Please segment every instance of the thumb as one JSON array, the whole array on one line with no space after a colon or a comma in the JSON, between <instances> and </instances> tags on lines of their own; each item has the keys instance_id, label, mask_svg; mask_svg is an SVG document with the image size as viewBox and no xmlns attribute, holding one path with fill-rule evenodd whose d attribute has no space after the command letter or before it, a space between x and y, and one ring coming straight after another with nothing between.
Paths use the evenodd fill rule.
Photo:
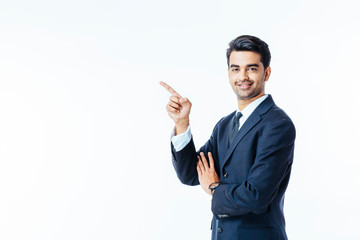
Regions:
<instances>
[{"instance_id":1,"label":"thumb","mask_svg":"<svg viewBox=\"0 0 360 240\"><path fill-rule=\"evenodd\" d=\"M184 103L191 102L187 99L189 98L184 98L180 99L181 104L182 103Z\"/></svg>"}]
</instances>

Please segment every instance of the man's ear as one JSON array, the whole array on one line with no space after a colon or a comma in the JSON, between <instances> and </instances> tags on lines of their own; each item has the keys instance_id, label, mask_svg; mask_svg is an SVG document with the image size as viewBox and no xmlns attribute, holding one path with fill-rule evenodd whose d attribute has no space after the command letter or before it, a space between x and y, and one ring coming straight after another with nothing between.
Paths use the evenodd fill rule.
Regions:
<instances>
[{"instance_id":1,"label":"man's ear","mask_svg":"<svg viewBox=\"0 0 360 240\"><path fill-rule=\"evenodd\" d=\"M269 65L265 70L265 79L264 80L265 82L268 81L269 78L271 74L271 68Z\"/></svg>"}]
</instances>

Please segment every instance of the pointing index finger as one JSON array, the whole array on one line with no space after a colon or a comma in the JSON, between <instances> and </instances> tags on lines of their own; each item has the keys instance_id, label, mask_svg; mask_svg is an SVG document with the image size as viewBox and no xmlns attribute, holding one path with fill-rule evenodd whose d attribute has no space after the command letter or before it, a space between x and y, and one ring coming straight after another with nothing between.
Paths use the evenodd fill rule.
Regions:
<instances>
[{"instance_id":1,"label":"pointing index finger","mask_svg":"<svg viewBox=\"0 0 360 240\"><path fill-rule=\"evenodd\" d=\"M160 85L164 87L167 91L174 95L178 96L178 97L182 98L180 94L175 91L174 89L164 82L160 81Z\"/></svg>"}]
</instances>

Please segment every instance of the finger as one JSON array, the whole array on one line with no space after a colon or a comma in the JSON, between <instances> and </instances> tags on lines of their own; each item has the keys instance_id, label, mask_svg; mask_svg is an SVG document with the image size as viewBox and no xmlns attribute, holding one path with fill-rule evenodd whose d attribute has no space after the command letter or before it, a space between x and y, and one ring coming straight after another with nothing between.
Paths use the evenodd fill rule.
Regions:
<instances>
[{"instance_id":1,"label":"finger","mask_svg":"<svg viewBox=\"0 0 360 240\"><path fill-rule=\"evenodd\" d=\"M178 103L180 103L180 98L179 97L175 95L172 95L168 98L172 101Z\"/></svg>"},{"instance_id":2,"label":"finger","mask_svg":"<svg viewBox=\"0 0 360 240\"><path fill-rule=\"evenodd\" d=\"M191 105L191 103L188 98L181 98L180 101L180 103L184 103L189 102Z\"/></svg>"},{"instance_id":3,"label":"finger","mask_svg":"<svg viewBox=\"0 0 360 240\"><path fill-rule=\"evenodd\" d=\"M166 105L166 110L169 112L175 113L179 113L181 111L169 105Z\"/></svg>"},{"instance_id":4,"label":"finger","mask_svg":"<svg viewBox=\"0 0 360 240\"><path fill-rule=\"evenodd\" d=\"M208 152L209 162L210 168L212 169L216 168L214 166L214 160L212 156L212 153L210 152Z\"/></svg>"},{"instance_id":5,"label":"finger","mask_svg":"<svg viewBox=\"0 0 360 240\"><path fill-rule=\"evenodd\" d=\"M198 163L201 170L203 173L205 170L205 168L202 161L201 160L199 156L198 157Z\"/></svg>"},{"instance_id":6,"label":"finger","mask_svg":"<svg viewBox=\"0 0 360 240\"><path fill-rule=\"evenodd\" d=\"M178 97L182 98L180 94L175 91L174 89L164 82L160 81L160 85L164 87L167 91L174 95L178 96Z\"/></svg>"},{"instance_id":7,"label":"finger","mask_svg":"<svg viewBox=\"0 0 360 240\"><path fill-rule=\"evenodd\" d=\"M206 171L209 167L207 160L204 153L202 151L200 154L202 162L204 166L204 168Z\"/></svg>"},{"instance_id":8,"label":"finger","mask_svg":"<svg viewBox=\"0 0 360 240\"><path fill-rule=\"evenodd\" d=\"M175 102L171 100L170 100L168 104L169 104L174 107L180 109L182 108L181 104L177 102Z\"/></svg>"},{"instance_id":9,"label":"finger","mask_svg":"<svg viewBox=\"0 0 360 240\"><path fill-rule=\"evenodd\" d=\"M177 103L171 101L167 104L170 106L178 110L181 110L181 105Z\"/></svg>"},{"instance_id":10,"label":"finger","mask_svg":"<svg viewBox=\"0 0 360 240\"><path fill-rule=\"evenodd\" d=\"M185 101L187 101L191 102L186 98L181 98L177 96L173 95L172 94L169 98L171 102L172 101L179 104L183 104L187 102Z\"/></svg>"},{"instance_id":11,"label":"finger","mask_svg":"<svg viewBox=\"0 0 360 240\"><path fill-rule=\"evenodd\" d=\"M196 167L198 175L201 176L202 175L202 171L199 164L199 160L197 163L197 166Z\"/></svg>"}]
</instances>

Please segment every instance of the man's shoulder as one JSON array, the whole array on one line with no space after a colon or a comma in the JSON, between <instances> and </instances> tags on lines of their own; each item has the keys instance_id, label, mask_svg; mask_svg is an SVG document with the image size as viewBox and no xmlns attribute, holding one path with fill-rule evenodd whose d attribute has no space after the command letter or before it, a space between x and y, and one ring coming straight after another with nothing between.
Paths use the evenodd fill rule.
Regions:
<instances>
[{"instance_id":1,"label":"man's shoulder","mask_svg":"<svg viewBox=\"0 0 360 240\"><path fill-rule=\"evenodd\" d=\"M274 121L281 120L286 120L292 122L291 118L288 115L285 111L276 104L275 103L271 95L269 93L269 97L262 102L256 109L257 112L265 119Z\"/></svg>"},{"instance_id":2,"label":"man's shoulder","mask_svg":"<svg viewBox=\"0 0 360 240\"><path fill-rule=\"evenodd\" d=\"M265 116L270 119L277 120L286 120L292 122L292 121L288 114L281 108L275 104L274 104L264 116Z\"/></svg>"},{"instance_id":3,"label":"man's shoulder","mask_svg":"<svg viewBox=\"0 0 360 240\"><path fill-rule=\"evenodd\" d=\"M291 133L295 136L295 132L296 132L294 123L293 122L286 112L281 108L274 104L267 112L267 113L262 116L262 117L264 128L273 129L280 129L285 130L289 133Z\"/></svg>"}]
</instances>

